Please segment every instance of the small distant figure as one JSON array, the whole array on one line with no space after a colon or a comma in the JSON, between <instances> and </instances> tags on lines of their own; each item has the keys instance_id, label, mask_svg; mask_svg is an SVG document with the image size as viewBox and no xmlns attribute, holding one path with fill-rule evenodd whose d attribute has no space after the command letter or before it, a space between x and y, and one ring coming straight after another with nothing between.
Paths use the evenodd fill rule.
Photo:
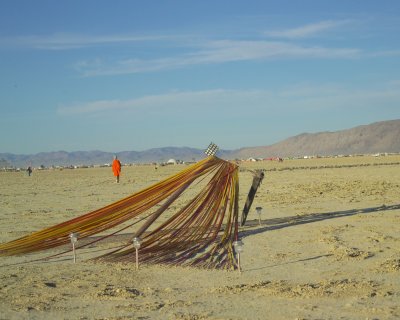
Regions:
<instances>
[{"instance_id":1,"label":"small distant figure","mask_svg":"<svg viewBox=\"0 0 400 320\"><path fill-rule=\"evenodd\" d=\"M116 182L119 183L119 178L121 171L121 164L116 155L115 154L114 159L112 165L112 169L113 173L116 178Z\"/></svg>"},{"instance_id":2,"label":"small distant figure","mask_svg":"<svg viewBox=\"0 0 400 320\"><path fill-rule=\"evenodd\" d=\"M31 176L32 172L32 169L30 165L27 169L28 176Z\"/></svg>"}]
</instances>

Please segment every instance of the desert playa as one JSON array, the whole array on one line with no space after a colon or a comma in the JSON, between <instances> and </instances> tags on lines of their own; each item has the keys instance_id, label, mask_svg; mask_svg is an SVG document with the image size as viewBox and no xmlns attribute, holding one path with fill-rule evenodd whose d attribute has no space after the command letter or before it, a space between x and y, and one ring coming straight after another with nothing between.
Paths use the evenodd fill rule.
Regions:
<instances>
[{"instance_id":1,"label":"desert playa","mask_svg":"<svg viewBox=\"0 0 400 320\"><path fill-rule=\"evenodd\" d=\"M77 262L73 263L72 252L53 259L33 261L61 251L66 248L58 248L33 254L0 258L0 319L346 319L399 319L400 313L400 156L354 157L255 162L240 164L240 209L243 208L253 177L249 170L265 169L265 178L256 195L245 226L240 228L240 236L245 246L240 258L243 272L214 270L156 265L142 265L136 270L134 261L128 264L102 263L90 261L91 257L100 255L128 239L135 232L134 228L103 243L77 251ZM35 170L30 177L24 172L0 172L0 242L4 243L102 207L123 198L182 170L187 165L175 165L159 167L140 165L122 168L120 183L116 184L110 168L94 168L70 170ZM262 207L261 225L255 208Z\"/></svg>"}]
</instances>

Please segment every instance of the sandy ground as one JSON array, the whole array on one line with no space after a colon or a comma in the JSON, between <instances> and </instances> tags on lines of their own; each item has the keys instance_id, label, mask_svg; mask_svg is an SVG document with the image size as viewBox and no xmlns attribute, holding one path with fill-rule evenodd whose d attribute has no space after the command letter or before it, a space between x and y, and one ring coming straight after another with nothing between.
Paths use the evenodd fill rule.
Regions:
<instances>
[{"instance_id":1,"label":"sandy ground","mask_svg":"<svg viewBox=\"0 0 400 320\"><path fill-rule=\"evenodd\" d=\"M50 261L31 262L60 250L15 257L0 257L0 319L400 319L400 156L297 160L242 164L240 175L240 207L243 207L253 177L247 169L265 169L265 179L258 192L248 218L248 224L239 231L245 246L241 258L243 272L159 266L141 266L140 270L135 270L135 264L106 264L87 261L92 255L99 255L123 239L117 237L110 243L78 251L77 263L73 263L71 253ZM34 171L30 178L24 173L0 172L0 242L5 242L83 214L125 197L183 169L184 165L155 168L151 166L124 167L120 185L115 183L110 168ZM261 226L255 210L256 205L263 207Z\"/></svg>"}]
</instances>

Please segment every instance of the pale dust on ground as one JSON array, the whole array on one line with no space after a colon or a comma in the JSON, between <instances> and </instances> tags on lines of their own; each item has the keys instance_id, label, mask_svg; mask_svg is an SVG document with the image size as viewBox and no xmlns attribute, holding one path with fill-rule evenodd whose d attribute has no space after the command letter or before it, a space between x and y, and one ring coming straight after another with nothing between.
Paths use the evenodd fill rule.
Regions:
<instances>
[{"instance_id":1,"label":"pale dust on ground","mask_svg":"<svg viewBox=\"0 0 400 320\"><path fill-rule=\"evenodd\" d=\"M107 246L79 249L75 265L70 253L51 261L29 262L61 250L14 257L0 257L0 319L400 319L400 156L326 159L287 160L282 163L272 161L240 164L240 208L244 205L252 180L250 169L265 169L265 178L257 193L245 227L240 229L240 235L245 245L241 258L243 272L159 266L141 266L140 270L135 270L135 264L96 263L86 260L90 257L102 254ZM23 172L0 172L0 243L9 241L99 208L130 195L183 169L186 165L165 166L167 167L141 166L123 167L120 184L115 184L110 168L34 171L30 178ZM255 209L256 205L263 207L260 226ZM133 234L134 228L124 231Z\"/></svg>"}]
</instances>

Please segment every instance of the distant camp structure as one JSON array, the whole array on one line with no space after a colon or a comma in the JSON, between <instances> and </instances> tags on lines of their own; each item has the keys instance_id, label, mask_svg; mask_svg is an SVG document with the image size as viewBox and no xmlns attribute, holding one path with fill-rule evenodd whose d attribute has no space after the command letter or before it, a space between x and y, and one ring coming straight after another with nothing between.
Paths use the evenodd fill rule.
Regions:
<instances>
[{"instance_id":1,"label":"distant camp structure","mask_svg":"<svg viewBox=\"0 0 400 320\"><path fill-rule=\"evenodd\" d=\"M135 249L132 243L133 238L141 238L140 257L140 264L159 264L193 266L205 268L236 269L238 265L233 246L234 242L238 240L239 214L238 202L239 192L238 165L211 155L174 175L145 189L105 207L15 240L0 245L0 256L19 255L35 252L69 244L71 233L80 237L76 249L89 246L95 242L101 241L130 228L136 231L130 240L107 253L93 259L112 262L134 262ZM184 194L189 199L184 205L171 205ZM261 178L257 177L257 188ZM159 222L159 216L165 217ZM99 237L90 237L100 233ZM68 250L56 255L72 251ZM106 230L109 234L103 235ZM198 192L192 191L200 188Z\"/></svg>"}]
</instances>

